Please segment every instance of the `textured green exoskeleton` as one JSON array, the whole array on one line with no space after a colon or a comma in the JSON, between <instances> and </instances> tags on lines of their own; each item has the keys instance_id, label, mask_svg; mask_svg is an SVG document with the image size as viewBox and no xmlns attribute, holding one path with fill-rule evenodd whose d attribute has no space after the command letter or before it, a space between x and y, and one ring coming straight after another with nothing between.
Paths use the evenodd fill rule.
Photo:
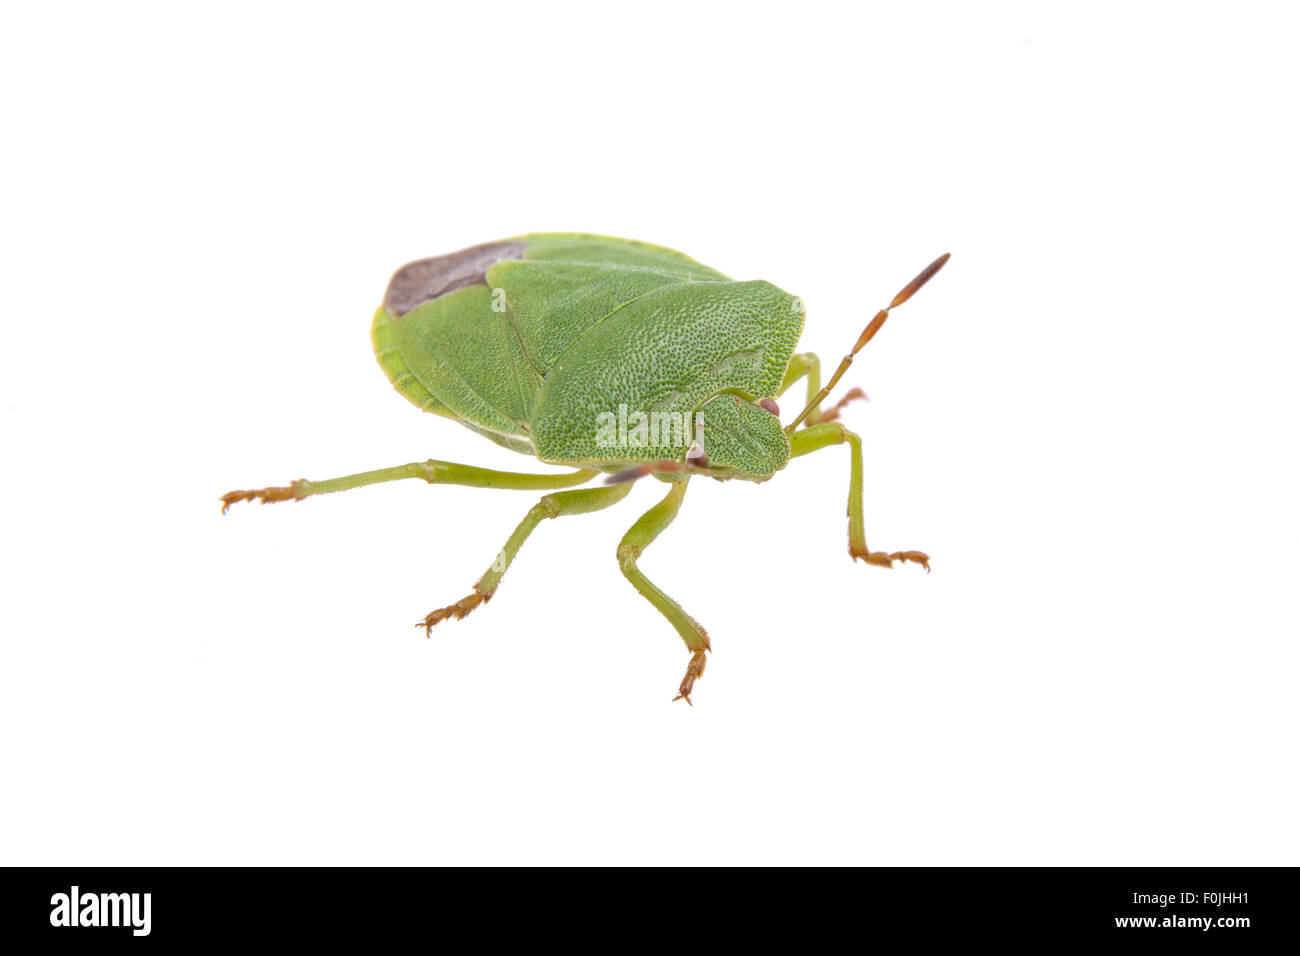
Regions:
<instances>
[{"instance_id":1,"label":"textured green exoskeleton","mask_svg":"<svg viewBox=\"0 0 1300 956\"><path fill-rule=\"evenodd\" d=\"M887 567L899 559L930 566L922 551L872 552L866 546L862 513L862 452L859 438L836 421L843 404L863 394L855 388L830 410L819 406L890 312L879 312L824 388L820 386L820 362L812 353L795 354L804 319L802 301L767 282L733 280L673 250L634 241L579 234L533 234L410 263L395 274L372 323L372 341L380 364L397 390L422 409L457 421L506 448L576 470L556 475L510 473L433 460L337 478L223 495L223 510L237 500L284 501L403 478L485 487L546 491L466 598L429 614L417 625L427 630L448 617L461 618L490 598L528 534L544 519L604 509L625 498L636 478L651 475L670 484L669 495L635 522L616 549L623 574L673 625L693 654L677 697L687 699L704 668L710 641L705 630L641 573L636 560L675 517L692 476L765 481L794 458L837 443L850 445L849 548L852 558ZM806 380L807 403L800 415L782 427L775 399L802 378ZM902 304L944 264L945 254L898 294L889 308ZM610 477L594 488L564 491L603 473Z\"/></svg>"}]
</instances>

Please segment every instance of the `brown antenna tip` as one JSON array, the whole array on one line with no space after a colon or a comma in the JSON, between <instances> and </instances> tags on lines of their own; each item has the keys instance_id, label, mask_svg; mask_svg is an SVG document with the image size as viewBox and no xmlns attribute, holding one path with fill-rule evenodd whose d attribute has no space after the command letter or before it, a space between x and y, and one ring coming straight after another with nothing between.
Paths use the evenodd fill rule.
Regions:
<instances>
[{"instance_id":1,"label":"brown antenna tip","mask_svg":"<svg viewBox=\"0 0 1300 956\"><path fill-rule=\"evenodd\" d=\"M950 253L945 253L931 263L898 293L887 308L891 310L899 306L908 300L934 276L946 263L950 257Z\"/></svg>"}]
</instances>

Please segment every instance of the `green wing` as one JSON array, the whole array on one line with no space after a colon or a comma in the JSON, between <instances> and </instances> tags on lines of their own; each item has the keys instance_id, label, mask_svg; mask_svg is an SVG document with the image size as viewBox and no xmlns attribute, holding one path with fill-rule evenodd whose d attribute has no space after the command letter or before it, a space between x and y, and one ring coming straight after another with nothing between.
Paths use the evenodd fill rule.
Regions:
<instances>
[{"instance_id":1,"label":"green wing","mask_svg":"<svg viewBox=\"0 0 1300 956\"><path fill-rule=\"evenodd\" d=\"M394 337L411 372L446 407L462 419L499 434L527 436L529 418L542 378L524 357L508 314L492 310L490 289L477 284L426 302L394 324Z\"/></svg>"},{"instance_id":2,"label":"green wing","mask_svg":"<svg viewBox=\"0 0 1300 956\"><path fill-rule=\"evenodd\" d=\"M491 291L483 284L465 286L425 301L404 313L388 304L378 309L372 324L372 339L379 362L397 390L422 409L458 420L475 431L512 450L534 455L528 432L528 419L543 380L524 354L508 313L493 310Z\"/></svg>"},{"instance_id":3,"label":"green wing","mask_svg":"<svg viewBox=\"0 0 1300 956\"><path fill-rule=\"evenodd\" d=\"M395 273L372 324L372 339L378 360L397 390L422 409L452 418L507 448L533 455L527 422L541 385L541 375L524 354L509 314L498 304L485 282L487 268L498 259L522 254L526 243L509 239L407 264Z\"/></svg>"}]
</instances>

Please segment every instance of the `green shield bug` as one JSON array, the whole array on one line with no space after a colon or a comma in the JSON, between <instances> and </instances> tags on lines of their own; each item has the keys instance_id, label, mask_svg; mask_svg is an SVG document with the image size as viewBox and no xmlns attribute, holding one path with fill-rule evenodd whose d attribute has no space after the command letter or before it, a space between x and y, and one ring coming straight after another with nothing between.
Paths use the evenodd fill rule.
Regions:
<instances>
[{"instance_id":1,"label":"green shield bug","mask_svg":"<svg viewBox=\"0 0 1300 956\"><path fill-rule=\"evenodd\" d=\"M805 319L801 301L766 281L736 281L673 250L640 242L583 234L531 234L410 263L395 273L372 323L372 340L379 363L399 393L427 412L451 418L506 448L576 470L556 475L516 474L432 459L338 478L224 494L222 510L241 500L276 503L405 478L490 488L544 491L467 597L428 614L417 625L427 632L446 618L462 618L491 598L525 539L543 519L598 511L621 501L637 479L650 475L670 485L666 497L637 520L616 548L620 569L632 584L677 630L692 655L676 698L688 701L711 645L706 631L637 567L642 552L676 517L691 477L765 482L794 458L845 442L850 446L849 552L853 559L888 568L898 561L930 565L923 551L871 551L866 544L863 520L863 458L860 438L837 420L842 406L863 394L855 388L829 409L820 406L893 309L905 302L947 262L947 253L929 265L874 317L824 387L816 355L795 352ZM801 379L806 383L807 404L783 427L776 399ZM578 490L602 472L604 483Z\"/></svg>"}]
</instances>

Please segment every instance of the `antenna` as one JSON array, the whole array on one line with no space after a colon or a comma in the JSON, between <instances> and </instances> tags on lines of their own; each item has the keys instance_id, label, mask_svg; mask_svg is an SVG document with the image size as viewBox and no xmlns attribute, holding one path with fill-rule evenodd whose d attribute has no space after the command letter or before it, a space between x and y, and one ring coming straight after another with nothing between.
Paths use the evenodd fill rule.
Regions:
<instances>
[{"instance_id":1,"label":"antenna","mask_svg":"<svg viewBox=\"0 0 1300 956\"><path fill-rule=\"evenodd\" d=\"M804 420L828 395L851 365L856 355L876 334L889 316L891 310L897 308L909 299L944 266L951 254L945 253L930 264L900 291L886 308L877 313L864 330L850 353L846 355L826 385L784 430L787 435L792 434L800 422Z\"/></svg>"}]
</instances>

